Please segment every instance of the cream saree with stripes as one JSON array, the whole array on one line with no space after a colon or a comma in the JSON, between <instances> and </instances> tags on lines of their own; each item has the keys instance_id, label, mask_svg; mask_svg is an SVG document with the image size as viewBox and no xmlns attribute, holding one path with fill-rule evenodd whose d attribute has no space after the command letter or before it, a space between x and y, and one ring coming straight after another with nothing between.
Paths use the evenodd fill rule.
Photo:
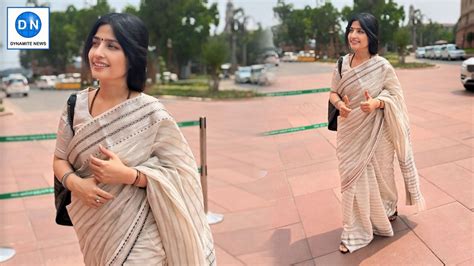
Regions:
<instances>
[{"instance_id":1,"label":"cream saree with stripes","mask_svg":"<svg viewBox=\"0 0 474 266\"><path fill-rule=\"evenodd\" d=\"M88 112L87 90L78 93L74 123L75 135L72 135L64 112L59 125L56 155L69 161L81 177L85 178L91 176L87 158L92 154L100 157L99 144L116 153L127 166L134 167L147 175L149 181L145 190L131 185L114 185L98 184L101 188L113 194L115 198L97 210L89 208L73 196L68 211L73 222L86 265L215 265L215 254L211 232L203 208L203 202L197 167L192 152L174 120L158 100L145 94L128 100L93 119Z\"/></svg>"},{"instance_id":2,"label":"cream saree with stripes","mask_svg":"<svg viewBox=\"0 0 474 266\"><path fill-rule=\"evenodd\" d=\"M331 91L336 92L342 97L346 94L350 100L350 107L352 111L347 118L338 117L337 146L337 154L341 179L343 222L342 242L352 252L369 244L373 240L373 235L392 236L393 230L388 217L395 212L398 200L394 177L394 155L396 155L404 179L406 195L406 205L417 205L419 210L424 209L425 204L419 186L419 178L415 165L411 146L407 111L400 84L393 68L387 60L377 55L353 69L349 65L349 56L345 55L343 62L341 79L336 69L333 74L333 79ZM370 95L384 101L386 107L367 114L360 109L360 102L365 101L364 90L368 90Z\"/></svg>"}]
</instances>

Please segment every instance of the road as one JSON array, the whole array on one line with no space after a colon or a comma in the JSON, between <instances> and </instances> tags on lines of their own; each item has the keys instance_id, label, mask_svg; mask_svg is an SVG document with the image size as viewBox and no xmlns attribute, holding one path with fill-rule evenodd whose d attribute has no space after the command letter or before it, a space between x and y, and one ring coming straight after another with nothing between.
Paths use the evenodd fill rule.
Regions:
<instances>
[{"instance_id":1,"label":"road","mask_svg":"<svg viewBox=\"0 0 474 266\"><path fill-rule=\"evenodd\" d=\"M317 77L329 73L333 70L334 64L328 63L321 63L317 62L313 63L288 63L282 62L279 66L274 68L277 78L274 84L267 86L262 86L247 84L235 84L233 80L225 80L221 81L221 89L243 89L256 90L262 92L301 89L307 89L319 87L328 87L330 84L328 79L320 80L311 78L312 76ZM4 98L5 101L13 104L24 112L48 111L59 110L63 108L69 95L75 91L69 90L60 91L56 90L37 90L32 84L32 89L28 97L19 97L15 96L10 98ZM448 61L421 59L416 59L412 56L408 56L406 61L428 62L433 64L448 65L461 65L462 61Z\"/></svg>"}]
</instances>

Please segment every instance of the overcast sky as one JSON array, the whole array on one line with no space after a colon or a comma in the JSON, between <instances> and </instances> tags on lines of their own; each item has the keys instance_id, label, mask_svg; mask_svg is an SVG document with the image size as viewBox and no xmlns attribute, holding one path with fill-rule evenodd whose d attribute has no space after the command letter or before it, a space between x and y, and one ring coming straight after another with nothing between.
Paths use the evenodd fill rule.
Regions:
<instances>
[{"instance_id":1,"label":"overcast sky","mask_svg":"<svg viewBox=\"0 0 474 266\"><path fill-rule=\"evenodd\" d=\"M416 9L420 9L425 16L425 19L432 19L434 22L455 24L460 16L460 4L461 0L395 0L396 3L405 8L405 13L408 14L409 5L413 5ZM246 14L253 17L253 23L259 22L265 27L271 26L279 23L274 16L272 8L276 5L277 0L232 0L234 6L243 8ZM11 6L24 6L26 0L21 1L17 0L0 0L0 22L2 34L0 40L3 44L6 37L6 7ZM87 2L93 3L97 0L60 0L56 1L38 0L39 3L47 2L51 3L51 11L61 11L66 9L66 7L72 4L79 8L83 8ZM18 51L7 51L4 44L0 52L0 70L11 67L19 66L18 59ZM130 4L138 7L140 0L108 0L108 3L117 11L121 11L126 5ZM297 10L308 5L315 8L317 2L324 2L324 0L286 0L285 3L292 3ZM219 32L223 27L224 17L227 0L208 0L209 4L218 3L221 20L219 27ZM354 0L332 0L330 1L337 9L341 10L344 6L352 6Z\"/></svg>"}]
</instances>

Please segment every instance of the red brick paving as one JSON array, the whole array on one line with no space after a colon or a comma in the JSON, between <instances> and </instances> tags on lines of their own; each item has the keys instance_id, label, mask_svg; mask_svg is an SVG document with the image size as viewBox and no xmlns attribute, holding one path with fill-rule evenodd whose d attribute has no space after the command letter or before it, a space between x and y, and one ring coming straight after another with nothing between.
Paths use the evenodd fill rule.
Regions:
<instances>
[{"instance_id":1,"label":"red brick paving","mask_svg":"<svg viewBox=\"0 0 474 266\"><path fill-rule=\"evenodd\" d=\"M341 229L339 179L335 154L335 134L324 128L282 135L264 137L258 134L266 131L326 122L327 93L243 101L203 102L164 100L165 104L173 113L177 121L196 120L198 116L208 116L209 207L211 211L225 214L223 223L212 226L219 265L401 265L413 264L436 265L472 265L474 204L473 197L473 147L474 143L473 94L466 92L459 81L459 66L442 65L434 68L415 70L397 70L409 108L415 157L421 177L421 184L427 203L427 210L417 214L413 207L404 206L404 190L400 172L396 172L400 201L399 206L400 218L394 224L395 236L390 238L376 237L369 246L352 254L342 255L337 251ZM82 265L82 258L73 229L55 225L52 194L34 197L0 201L0 246L12 246L18 254L4 265ZM52 185L51 157L54 149L54 141L1 143L0 172L0 193L43 187ZM59 112L23 113L6 100L5 106L14 111L13 115L0 117L0 136L55 132ZM273 86L260 89L266 91L329 87L330 73L280 78ZM184 132L196 156L199 157L197 128L183 128Z\"/></svg>"}]
</instances>

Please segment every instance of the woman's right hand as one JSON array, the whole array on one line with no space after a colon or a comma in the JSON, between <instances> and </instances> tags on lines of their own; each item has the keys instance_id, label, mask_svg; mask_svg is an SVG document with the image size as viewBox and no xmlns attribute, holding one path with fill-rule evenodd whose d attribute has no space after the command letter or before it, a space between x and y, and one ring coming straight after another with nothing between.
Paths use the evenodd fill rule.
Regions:
<instances>
[{"instance_id":1,"label":"woman's right hand","mask_svg":"<svg viewBox=\"0 0 474 266\"><path fill-rule=\"evenodd\" d=\"M96 179L92 177L86 178L81 178L73 174L67 181L67 187L70 188L71 192L85 204L91 208L97 209L105 204L110 200L114 198L113 195L103 190L97 186L98 183Z\"/></svg>"},{"instance_id":2,"label":"woman's right hand","mask_svg":"<svg viewBox=\"0 0 474 266\"><path fill-rule=\"evenodd\" d=\"M347 95L346 95L341 99L344 101L339 101L338 104L337 108L339 109L340 116L346 118L347 118L349 114L349 113L353 110L347 107L348 105L349 107L350 103L349 99Z\"/></svg>"}]
</instances>

